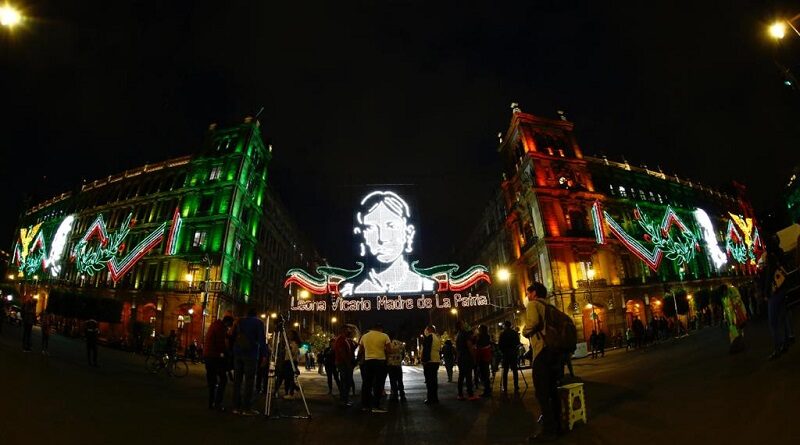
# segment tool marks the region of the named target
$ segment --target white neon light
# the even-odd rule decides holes
[[[72,229],[75,218],[73,215],[69,215],[60,224],[52,240],[49,256],[45,261],[45,265],[50,271],[52,277],[56,277],[60,274],[61,267],[60,263],[65,251],[65,249],[69,235]]]
[[[357,225],[354,229],[354,234],[363,236],[363,240],[360,244],[360,254],[366,258],[365,272],[350,283],[344,283],[341,287],[342,296],[370,294],[394,294],[428,292],[433,291],[436,281],[413,272],[406,257],[413,251],[414,225],[409,223],[410,209],[407,203],[393,191],[373,191],[363,198],[356,216]]]
[[[727,255],[718,246],[713,225],[707,213],[702,209],[697,208],[693,213],[695,218],[701,228],[702,234],[705,241],[706,248],[711,258],[717,269],[719,269],[727,263]]]

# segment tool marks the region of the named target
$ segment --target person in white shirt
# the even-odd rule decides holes
[[[364,350],[364,361],[362,365],[362,373],[363,377],[362,390],[362,411],[370,411],[374,413],[386,413],[387,411],[380,408],[380,401],[384,386],[387,374],[386,362],[387,354],[391,352],[391,342],[389,336],[384,333],[382,325],[376,324],[374,328],[362,336],[358,346]]]

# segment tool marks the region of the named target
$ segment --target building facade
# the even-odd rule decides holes
[[[550,302],[574,318],[580,337],[588,338],[592,330],[605,331],[609,336],[623,331],[637,317],[645,323],[654,316],[675,314],[664,304],[674,304],[684,323],[697,312],[691,299],[725,283],[740,284],[748,282],[756,272],[757,259],[763,248],[755,218],[743,186],[736,184],[726,193],[659,171],[584,155],[573,133],[573,124],[564,118],[555,120],[534,116],[515,108],[507,131],[501,140],[498,150],[503,162],[502,198],[505,208],[503,229],[506,235],[487,235],[485,252],[478,247],[479,255],[495,255],[486,262],[497,267],[504,262],[510,272],[511,294],[517,301],[509,302],[506,315],[478,313],[471,321],[488,322],[513,318],[519,327],[524,322],[514,315],[524,303],[525,288],[534,281],[542,282],[550,292]],[[505,241],[508,256],[494,254]],[[688,311],[677,307],[679,303],[689,305]]]
[[[285,309],[287,302],[281,287],[283,271],[300,265],[309,266],[315,255],[307,242],[300,240],[299,231],[267,183],[272,148],[263,142],[259,121],[248,118],[242,124],[224,128],[211,125],[202,147],[194,154],[140,167],[88,183],[28,209],[21,217],[13,247],[12,274],[8,275],[29,296],[38,296],[38,311],[46,309],[51,291],[122,301],[121,322],[103,326],[108,336],[128,336],[137,322],[156,332],[178,331],[184,344],[201,336],[203,320],[208,323],[224,311],[249,304],[267,311]]]

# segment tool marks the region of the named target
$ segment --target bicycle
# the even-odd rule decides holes
[[[188,373],[188,366],[185,357],[180,357],[175,354],[164,353],[157,356],[155,355],[151,356],[146,363],[147,370],[155,374],[164,369],[169,376],[178,378],[185,377]]]

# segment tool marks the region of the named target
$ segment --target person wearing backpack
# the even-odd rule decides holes
[[[562,358],[564,354],[574,352],[577,341],[577,331],[571,318],[546,302],[547,290],[542,283],[534,282],[527,290],[528,303],[526,309],[524,335],[529,338],[532,350],[532,372],[536,398],[540,406],[542,418],[542,430],[529,438],[529,442],[546,442],[556,440],[561,431],[560,417],[561,407],[557,384],[562,370]]]
[[[239,319],[234,326],[232,334],[234,358],[234,388],[233,401],[234,408],[233,413],[247,416],[258,415],[258,411],[251,408],[252,406],[255,376],[259,360],[265,363],[267,354],[264,323],[257,316],[257,309],[249,308],[246,316]],[[244,382],[244,393],[242,396],[242,386]]]

